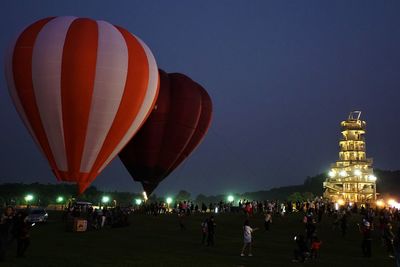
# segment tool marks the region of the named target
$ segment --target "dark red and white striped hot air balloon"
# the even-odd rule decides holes
[[[68,17],[49,17],[38,21],[27,27],[18,37],[10,48],[6,61],[6,73],[9,90],[16,108],[28,130],[48,160],[53,172],[60,181],[76,182],[81,194],[105,167],[119,152],[138,130],[151,112],[157,97],[159,77],[155,60],[150,50],[141,40],[124,29],[104,21],[98,21],[86,18]]]

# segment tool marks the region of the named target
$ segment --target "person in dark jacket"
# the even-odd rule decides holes
[[[365,220],[362,226],[358,225],[359,227],[359,229],[363,237],[362,244],[362,252],[364,257],[371,257],[372,255],[372,235],[371,224],[369,221]]]
[[[207,222],[207,229],[208,233],[207,238],[207,246],[214,246],[214,242],[215,226],[216,226],[215,221],[213,216],[211,216]]]
[[[30,244],[30,235],[29,231],[32,226],[32,224],[27,222],[26,220],[27,214],[25,211],[21,211],[16,215],[14,233],[17,240],[17,257],[22,258],[20,257],[24,257],[26,251]]]
[[[387,223],[385,226],[383,233],[383,236],[386,248],[390,258],[395,258],[394,253],[394,240],[395,236],[392,230],[392,226],[391,223]]]
[[[400,267],[400,226],[397,231],[397,233],[394,239],[393,245],[394,249],[394,253],[396,262],[396,267]]]
[[[294,257],[293,262],[303,262],[308,258],[309,254],[309,250],[304,237],[301,233],[300,235],[295,236],[295,239],[294,237],[297,246],[295,250],[294,251]]]
[[[14,209],[10,206],[5,209],[5,210],[3,214],[0,219],[0,261],[4,261],[7,248],[8,248],[11,243],[13,238],[12,233],[14,226]]]

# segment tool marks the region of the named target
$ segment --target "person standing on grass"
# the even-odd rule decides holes
[[[311,258],[316,259],[318,258],[320,248],[322,244],[322,241],[319,240],[317,236],[314,236],[311,244]]]
[[[270,211],[268,211],[265,213],[264,226],[266,231],[268,231],[271,223],[272,223],[272,216]]]
[[[384,240],[387,251],[389,255],[389,258],[394,258],[394,247],[393,245],[395,236],[392,230],[392,226],[391,223],[387,223],[384,228],[383,235]]]
[[[0,262],[4,261],[7,248],[9,247],[13,239],[12,230],[13,232],[14,222],[14,209],[10,206],[8,206],[5,210],[3,215],[1,216],[0,221]]]
[[[185,212],[186,211],[182,210],[178,212],[178,218],[179,222],[180,230],[186,230],[186,228],[184,224],[184,220]]]
[[[310,255],[308,246],[307,245],[304,237],[301,233],[300,235],[296,235],[294,239],[296,243],[297,246],[295,250],[294,251],[294,259],[291,261],[294,262],[299,262],[303,263],[309,256]]]
[[[244,244],[241,252],[241,256],[245,256],[245,251],[247,247],[248,249],[248,256],[252,256],[252,232],[258,229],[259,228],[251,228],[249,224],[249,220],[246,220],[243,227],[244,239]]]
[[[393,246],[394,250],[394,254],[396,263],[396,267],[400,267],[400,226],[397,231],[396,237],[394,239]]]
[[[15,226],[14,233],[17,240],[17,257],[20,258],[24,257],[24,255],[26,251],[30,244],[30,235],[29,231],[32,226],[32,224],[27,222],[26,220],[27,214],[25,211],[22,211],[17,214],[15,222]]]
[[[208,219],[207,218],[201,223],[202,237],[202,245],[204,245],[207,237],[207,233],[208,231],[207,227],[208,223]]]
[[[362,244],[362,252],[364,257],[371,257],[372,255],[372,237],[371,235],[372,233],[371,229],[371,225],[369,221],[365,220],[362,227],[358,224],[359,230],[361,233],[363,237]]]
[[[212,216],[208,219],[207,224],[207,246],[214,246],[214,237],[216,224],[214,218],[214,216]]]

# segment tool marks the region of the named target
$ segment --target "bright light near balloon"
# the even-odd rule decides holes
[[[103,196],[102,199],[102,203],[108,203],[110,201],[110,197],[108,196]]]
[[[139,199],[135,199],[136,206],[137,205],[141,205],[142,201],[142,200],[138,198]]]
[[[33,195],[29,194],[24,197],[24,198],[26,202],[29,202],[33,200],[34,199]]]
[[[363,175],[362,174],[362,173],[359,169],[355,169],[357,170],[354,170],[354,175],[359,176]]]
[[[145,202],[146,201],[148,200],[147,194],[144,190],[142,194],[143,194],[143,198]]]
[[[230,194],[227,198],[228,202],[233,202],[234,201],[234,197],[231,195]]]
[[[336,172],[334,170],[330,170],[332,171],[329,171],[328,175],[330,176],[328,177],[334,178],[336,176]]]
[[[383,207],[385,205],[383,200],[378,200],[377,199],[376,204],[378,207]]]
[[[346,171],[342,170],[343,171],[340,171],[339,175],[342,177],[346,177],[348,175]]]
[[[377,179],[377,177],[371,174],[370,176],[369,174],[369,180],[373,182],[375,182]]]
[[[172,198],[171,197],[167,197],[166,200],[166,201],[168,205],[172,203]]]
[[[339,199],[337,202],[337,204],[341,206],[345,204],[345,201],[343,199]]]
[[[60,203],[64,201],[64,198],[62,196],[58,196],[56,200],[57,203]]]
[[[218,207],[215,207],[215,211],[213,212],[218,213]]]

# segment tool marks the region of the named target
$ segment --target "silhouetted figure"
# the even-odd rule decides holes
[[[301,234],[296,236],[295,235],[296,248],[294,251],[294,257],[293,262],[304,262],[308,256],[309,255],[309,251],[305,240],[303,235]]]
[[[10,245],[13,238],[12,233],[14,225],[14,209],[10,206],[5,209],[5,210],[3,215],[1,216],[0,221],[0,261],[3,261],[5,258],[6,251],[9,246]]]
[[[359,229],[362,234],[363,238],[361,248],[362,246],[362,252],[364,257],[371,257],[372,255],[372,241],[371,230],[371,226],[370,222],[366,221],[364,221],[363,225],[361,228],[359,224]]]
[[[201,223],[202,237],[202,245],[204,245],[206,241],[207,237],[208,229],[208,219],[206,219]]]
[[[214,239],[215,229],[216,223],[215,225],[214,217],[212,216],[208,219],[207,224],[207,231],[208,229],[207,236],[207,246],[214,246]]]
[[[319,237],[314,236],[311,244],[311,258],[315,259],[318,258],[320,248],[322,244],[322,242],[317,238]]]
[[[389,223],[388,222],[385,226],[383,233],[383,236],[386,248],[390,258],[394,258],[394,240],[395,236],[392,230],[392,225]]]
[[[30,235],[29,231],[32,225],[31,223],[26,222],[26,218],[27,216],[26,212],[22,211],[22,212],[18,213],[16,217],[14,233],[17,240],[17,257],[24,257],[26,251],[30,244]]]
[[[266,212],[264,220],[264,227],[266,231],[268,231],[270,227],[270,225],[272,222],[272,217],[271,212],[267,211],[269,212]]]

